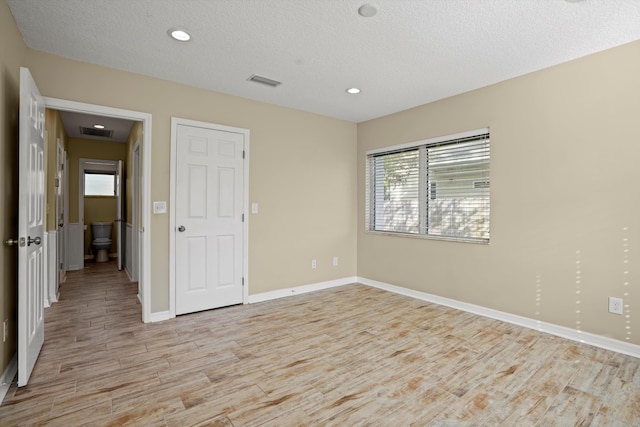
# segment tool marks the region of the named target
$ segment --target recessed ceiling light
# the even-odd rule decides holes
[[[172,38],[178,41],[184,42],[189,41],[191,37],[190,34],[183,30],[177,29],[171,29],[167,32]]]
[[[375,16],[377,12],[377,8],[374,6],[370,4],[364,4],[358,9],[358,13],[363,17],[367,17],[367,18]]]
[[[357,94],[361,92],[360,89],[353,87],[346,90],[346,92],[350,94]]]
[[[104,125],[100,124],[94,124],[93,127],[97,129],[104,129],[105,127]]]

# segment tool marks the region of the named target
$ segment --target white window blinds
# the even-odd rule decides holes
[[[366,201],[366,226],[369,231],[391,232],[469,240],[488,241],[490,232],[489,222],[490,206],[490,154],[488,129],[381,150],[369,153],[367,158]]]

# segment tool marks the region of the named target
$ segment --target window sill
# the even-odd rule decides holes
[[[409,238],[429,240],[433,240],[453,242],[467,243],[483,245],[489,245],[490,240],[484,240],[465,238],[460,238],[440,236],[427,235],[385,231],[379,231],[365,230],[365,234],[385,236],[389,236],[405,238]]]

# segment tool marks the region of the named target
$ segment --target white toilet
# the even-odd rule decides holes
[[[111,236],[112,230],[112,223],[108,222],[97,222],[91,224],[92,240],[91,244],[96,262],[106,262],[109,258],[109,252],[112,242]]]

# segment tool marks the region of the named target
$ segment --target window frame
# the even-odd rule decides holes
[[[116,171],[110,171],[85,169],[83,176],[84,181],[83,190],[83,197],[102,198],[115,198],[117,195],[117,175]],[[108,176],[111,177],[112,191],[113,194],[87,194],[87,176],[90,175]]]
[[[491,166],[490,143],[490,128],[487,127],[459,133],[441,136],[413,142],[373,149],[366,152],[365,167],[365,232],[371,234],[388,235],[436,240],[456,241],[472,243],[489,244],[490,240],[491,197],[490,188],[490,170]],[[472,180],[474,188],[480,188],[475,186],[476,181],[483,184],[482,188],[487,190],[486,198],[489,204],[486,215],[489,225],[486,237],[471,237],[435,234],[430,234],[426,223],[430,202],[440,189],[435,186],[430,186],[436,182],[427,182],[426,178],[429,171],[426,156],[421,153],[430,148],[446,146],[447,144],[466,139],[483,136],[487,135],[487,150],[488,155],[487,164],[488,178],[476,178]],[[385,155],[402,152],[406,152],[411,150],[417,150],[420,154],[418,164],[418,193],[418,232],[413,232],[389,230],[376,230],[376,212],[375,185],[376,179],[375,158]],[[487,188],[483,185],[488,182]]]

